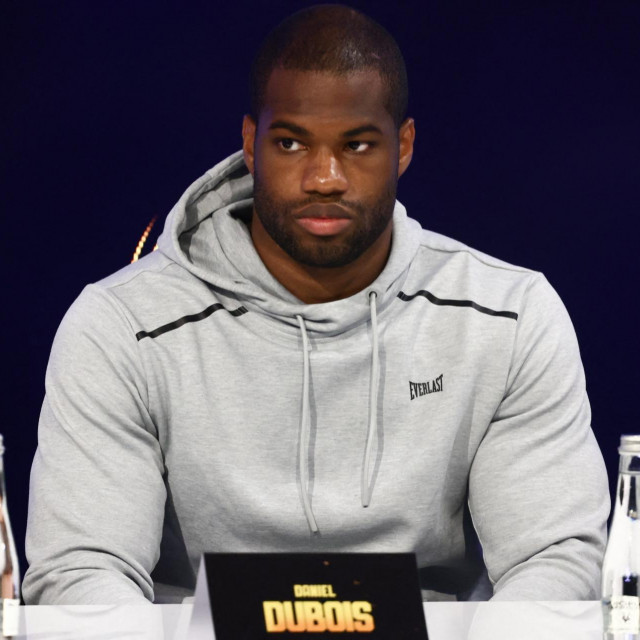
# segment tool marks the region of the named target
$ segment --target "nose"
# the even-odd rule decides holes
[[[319,150],[309,157],[308,163],[303,176],[302,189],[308,193],[319,193],[323,195],[328,195],[336,193],[344,193],[348,187],[348,182],[342,166],[339,160],[331,150],[325,148]]]

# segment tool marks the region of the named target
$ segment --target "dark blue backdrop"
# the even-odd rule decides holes
[[[395,2],[352,2],[389,28],[405,53],[410,79],[410,111],[417,125],[416,155],[399,188],[399,198],[424,225],[510,262],[543,271],[565,301],[579,336],[593,410],[593,426],[614,480],[619,433],[640,431],[637,319],[638,269],[635,232],[639,199],[640,99],[640,4],[634,0],[461,2],[453,0],[425,0],[400,6]],[[22,554],[27,505],[28,479],[50,345],[61,316],[86,283],[103,277],[127,263],[144,228],[154,214],[163,217],[188,184],[223,157],[240,147],[240,120],[247,107],[246,76],[256,44],[282,17],[309,3],[288,0],[217,2],[141,2],[6,0],[0,5],[2,232],[2,412],[0,430],[5,435],[7,478],[14,530]]]

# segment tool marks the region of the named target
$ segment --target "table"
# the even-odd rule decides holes
[[[602,640],[600,602],[488,602],[476,603],[436,602],[424,604],[430,640]],[[193,605],[111,606],[28,606],[20,608],[20,632],[15,640],[185,640]]]

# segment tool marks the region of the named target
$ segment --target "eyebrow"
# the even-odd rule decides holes
[[[282,120],[276,120],[269,126],[269,130],[280,129],[284,129],[288,130],[297,135],[304,136],[310,136],[311,134],[308,130],[300,126],[290,122]]]
[[[312,135],[310,131],[294,123],[283,120],[277,120],[269,125],[269,130],[280,129],[285,129],[297,135],[311,137]],[[380,128],[372,124],[367,124],[345,131],[340,135],[344,138],[350,138],[365,133],[376,133],[382,135],[383,134]]]
[[[342,134],[343,137],[352,137],[357,136],[363,133],[375,133],[383,135],[382,130],[378,127],[372,124],[367,124],[347,131]]]

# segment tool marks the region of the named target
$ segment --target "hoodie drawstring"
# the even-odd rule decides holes
[[[303,345],[303,387],[302,410],[299,441],[299,468],[301,483],[301,488],[304,512],[310,528],[312,532],[317,533],[318,527],[310,503],[309,489],[308,452],[310,433],[309,398],[309,381],[310,373],[309,350],[309,343],[304,320],[300,314],[296,316],[300,327]]]
[[[364,508],[368,507],[371,499],[373,488],[373,480],[369,481],[371,462],[371,456],[373,445],[373,440],[377,427],[378,386],[379,380],[379,357],[376,302],[377,294],[372,291],[369,295],[370,308],[372,332],[372,353],[369,404],[369,423],[361,479],[361,501]]]
[[[310,433],[309,388],[310,369],[309,342],[305,323],[303,317],[299,313],[296,317],[300,328],[303,346],[303,391],[299,441],[299,469],[303,507],[308,524],[313,534],[319,531],[312,509],[309,491],[309,477],[308,462]],[[377,294],[372,291],[369,296],[372,332],[372,348],[371,371],[369,402],[369,422],[361,478],[361,502],[363,507],[368,507],[371,500],[374,482],[374,477],[370,481],[372,455],[374,436],[377,430],[377,417],[379,374],[379,355],[376,302]]]

